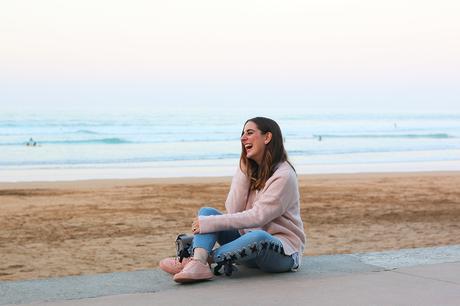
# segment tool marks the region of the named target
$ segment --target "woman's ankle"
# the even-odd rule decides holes
[[[195,248],[194,250],[193,259],[198,260],[204,264],[206,264],[208,263],[208,259],[209,255],[207,250],[203,248]]]

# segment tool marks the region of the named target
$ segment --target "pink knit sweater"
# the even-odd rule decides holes
[[[228,214],[209,216],[199,216],[200,228],[200,233],[207,233],[233,229],[237,229],[243,234],[251,230],[258,229],[264,230],[276,237],[282,242],[285,254],[290,255],[296,252],[301,256],[303,252],[306,240],[303,227],[303,223],[300,216],[300,209],[298,180],[295,172],[287,162],[282,162],[272,176],[268,179],[263,189],[258,191],[253,190],[249,192],[249,179],[239,168],[233,178],[230,190],[225,205]]]

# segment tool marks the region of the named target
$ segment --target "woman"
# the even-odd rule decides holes
[[[214,262],[221,266],[231,267],[233,262],[260,269],[267,272],[281,272],[294,271],[299,268],[305,243],[305,236],[300,211],[298,183],[295,171],[289,162],[284,148],[281,130],[274,120],[262,117],[256,117],[246,121],[241,136],[242,149],[239,168],[233,179],[225,205],[227,213],[223,214],[214,208],[201,208],[192,224],[192,231],[195,235],[193,242],[193,257],[182,261],[182,263],[173,258],[168,258],[161,261],[160,266],[163,270],[174,275],[174,281],[181,283],[213,279],[213,275],[209,263]],[[220,246],[213,249],[217,241]]]

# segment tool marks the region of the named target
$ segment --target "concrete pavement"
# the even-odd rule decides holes
[[[240,268],[239,272],[230,277],[221,276],[212,281],[186,285],[175,284],[167,274],[157,269],[144,271],[117,273],[26,281],[0,282],[0,305],[12,304],[57,305],[173,305],[181,303],[188,305],[315,305],[460,305],[460,245],[442,247],[413,249],[386,252],[359,254],[304,257],[301,271],[295,273],[273,274],[265,274],[257,270]]]

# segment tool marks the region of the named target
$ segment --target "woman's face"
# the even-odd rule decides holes
[[[254,160],[257,164],[261,164],[266,146],[271,139],[271,133],[262,134],[262,133],[254,122],[249,121],[245,124],[242,137],[241,135],[241,141],[245,150],[247,158]]]

